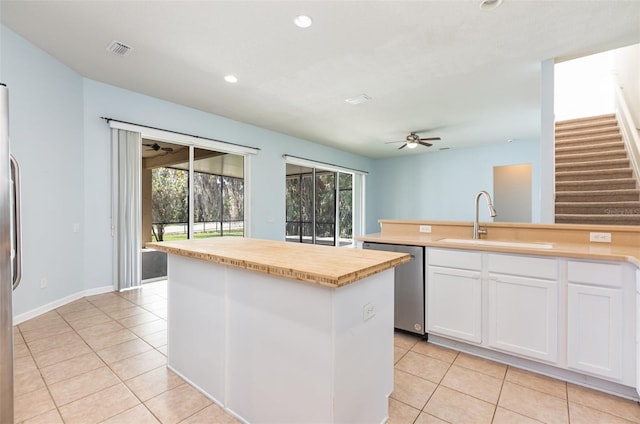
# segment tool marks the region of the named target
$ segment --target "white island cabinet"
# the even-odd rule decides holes
[[[409,256],[395,253],[301,245],[261,240],[237,239],[233,240],[195,240],[154,244],[155,248],[168,251],[168,366],[232,414],[249,423],[384,423],[388,417],[388,397],[393,390],[393,318],[394,266],[409,261]]]

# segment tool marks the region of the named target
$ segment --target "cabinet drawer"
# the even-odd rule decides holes
[[[488,257],[488,272],[534,277],[553,280],[557,280],[558,272],[557,260],[548,258],[532,257],[517,255],[490,254]]]
[[[463,269],[476,270],[481,270],[481,254],[473,252],[448,249],[429,249],[428,258],[428,264],[431,265]]]
[[[623,280],[623,268],[620,264],[584,262],[576,261],[568,261],[568,278],[569,282],[581,283],[612,287],[621,287]]]

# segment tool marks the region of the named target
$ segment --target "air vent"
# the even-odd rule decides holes
[[[129,54],[133,48],[130,46],[118,41],[114,40],[112,40],[109,44],[106,49],[109,52],[119,56],[125,56]]]

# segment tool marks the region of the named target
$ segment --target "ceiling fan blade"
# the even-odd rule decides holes
[[[430,147],[434,144],[430,143],[421,141],[417,142],[422,145],[428,147]]]
[[[406,147],[407,145],[407,143],[404,144],[400,147],[397,149],[400,150]]]
[[[436,140],[434,141],[441,140],[441,137],[430,137],[428,138],[420,138],[420,141],[429,141]]]

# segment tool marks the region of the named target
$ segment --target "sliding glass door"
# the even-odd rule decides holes
[[[143,201],[143,243],[151,241],[163,241],[226,236],[244,236],[244,158],[239,155],[227,154],[217,151],[143,139],[142,167],[143,171],[142,185]]]
[[[288,163],[286,179],[286,240],[292,242],[338,246],[351,245],[353,241],[353,174],[337,172],[316,167],[307,167]]]

